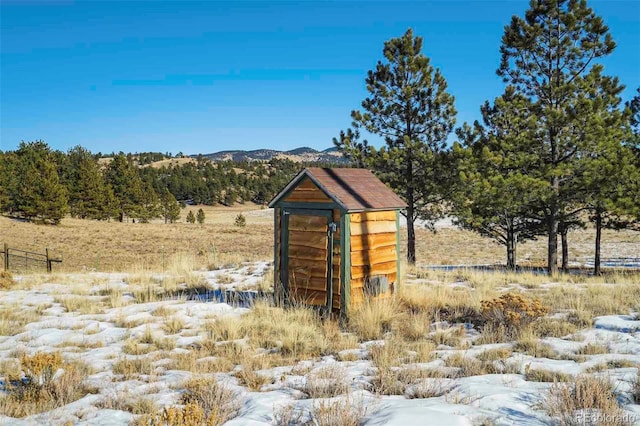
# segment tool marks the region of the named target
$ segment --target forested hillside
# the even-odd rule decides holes
[[[43,141],[21,143],[16,151],[0,152],[0,211],[12,216],[45,223],[58,223],[67,214],[80,218],[104,220],[114,219],[123,220],[129,218],[144,222],[160,217],[171,223],[179,219],[181,205],[188,203],[214,205],[218,203],[226,205],[251,201],[257,204],[265,204],[298,172],[305,166],[336,166],[328,163],[302,163],[276,157],[266,161],[213,161],[202,156],[186,161],[165,161],[171,154],[153,153],[128,154],[120,153],[105,157],[78,146],[66,152],[54,151]]]

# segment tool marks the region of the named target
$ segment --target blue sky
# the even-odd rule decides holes
[[[14,150],[20,141],[43,139],[54,149],[66,150],[79,144],[95,152],[132,152],[153,151],[192,154],[232,149],[290,149],[302,146],[324,149],[332,146],[331,139],[350,124],[350,113],[367,95],[364,78],[382,56],[383,41],[402,35],[409,26],[424,39],[424,53],[440,68],[456,101],[459,124],[479,118],[479,104],[500,94],[504,86],[494,72],[499,64],[499,41],[512,15],[523,15],[529,1],[443,1],[398,2],[382,1],[279,1],[194,2],[180,1],[0,1],[1,36],[0,93],[0,150]],[[622,97],[629,100],[640,83],[640,0],[593,0],[588,3],[603,17],[618,45],[615,52],[603,61],[607,74],[618,75],[627,88]]]

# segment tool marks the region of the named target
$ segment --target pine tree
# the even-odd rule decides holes
[[[196,222],[196,218],[193,212],[193,211],[190,210],[187,215],[186,218],[187,223],[189,223],[193,224]]]
[[[161,203],[162,215],[164,217],[165,223],[175,223],[180,217],[180,206],[173,195],[169,190],[165,188],[162,195],[161,199]]]
[[[36,220],[58,224],[68,210],[67,202],[68,197],[66,188],[60,183],[56,165],[53,160],[53,155],[47,144],[41,141],[27,143],[21,142],[16,153],[18,159],[15,176],[17,180],[13,196],[16,210],[29,220]]]
[[[246,217],[241,213],[240,213],[235,217],[234,224],[235,226],[243,228],[246,226]]]
[[[16,180],[15,171],[17,160],[15,153],[9,152],[4,153],[0,150],[0,212],[6,212],[10,213],[13,209],[14,205],[13,195],[15,194],[15,184]]]
[[[200,208],[197,213],[196,218],[198,224],[203,225],[205,221],[205,214],[202,208]]]
[[[106,176],[107,182],[112,189],[115,197],[118,203],[118,212],[119,220],[123,221],[125,216],[135,217],[140,208],[143,203],[143,185],[139,175],[136,169],[122,152],[114,156],[107,169]]]
[[[540,221],[531,218],[528,213],[534,208],[535,196],[535,183],[527,174],[527,167],[531,163],[533,154],[522,149],[536,131],[537,119],[531,112],[532,105],[526,97],[515,94],[513,87],[508,87],[504,94],[495,99],[493,106],[486,102],[481,108],[483,123],[475,122],[473,128],[466,125],[456,131],[464,146],[454,143],[454,152],[458,160],[457,166],[459,173],[455,194],[452,199],[455,223],[466,229],[472,230],[495,240],[506,247],[506,264],[508,269],[515,269],[517,243],[536,238],[543,230]]]
[[[532,0],[524,18],[514,16],[504,32],[501,49],[502,58],[498,73],[506,83],[513,85],[518,93],[531,99],[539,122],[539,132],[530,142],[537,151],[538,159],[530,176],[534,177],[545,187],[540,193],[540,218],[546,223],[548,238],[547,262],[549,274],[557,273],[557,237],[561,221],[566,221],[576,214],[575,203],[579,202],[580,171],[577,167],[577,160],[587,153],[593,151],[595,141],[589,137],[588,120],[600,111],[606,112],[610,107],[590,98],[588,94],[601,89],[614,96],[620,93],[621,87],[616,80],[602,76],[602,66],[595,63],[598,58],[608,55],[614,50],[615,44],[602,20],[589,8],[584,0]]]
[[[69,191],[69,204],[71,215],[81,218],[98,219],[104,219],[109,216],[104,210],[108,206],[107,199],[109,195],[107,186],[98,164],[91,152],[80,146],[76,146],[68,152],[68,159],[70,166],[67,175],[67,187]]]
[[[398,193],[408,204],[405,214],[407,221],[407,258],[409,263],[415,263],[415,221],[419,218],[426,220],[431,226],[443,213],[444,200],[448,198],[447,191],[451,177],[450,157],[446,147],[447,138],[455,124],[454,98],[447,91],[447,84],[439,69],[434,69],[427,57],[422,54],[423,39],[415,36],[410,28],[403,36],[385,42],[383,52],[385,62],[379,61],[375,69],[368,72],[366,86],[370,96],[362,102],[362,111],[354,110],[351,114],[356,131],[343,133],[335,143],[341,151],[359,165],[363,165],[374,170],[378,177]],[[383,138],[386,145],[377,151],[365,141],[357,142],[357,131],[361,128]]]
[[[138,219],[140,223],[148,223],[153,219],[161,216],[161,204],[158,195],[149,182],[142,182],[142,192],[138,202],[133,211],[133,216]]]

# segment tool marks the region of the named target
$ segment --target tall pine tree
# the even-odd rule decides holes
[[[118,217],[120,221],[124,220],[125,216],[131,217],[135,217],[140,205],[143,203],[143,184],[135,167],[132,163],[122,152],[114,156],[107,169],[106,174],[106,178],[107,182],[112,189],[118,206]]]
[[[351,115],[355,129],[363,129],[384,139],[385,145],[377,151],[365,141],[361,143],[355,140],[356,132],[342,134],[336,145],[349,158],[356,159],[358,164],[372,169],[380,179],[397,192],[408,204],[405,214],[407,222],[407,261],[415,264],[415,221],[420,218],[432,225],[443,213],[443,203],[448,197],[447,190],[451,178],[450,156],[445,144],[455,124],[454,97],[447,92],[447,84],[439,69],[434,68],[427,57],[422,54],[423,39],[415,36],[410,28],[402,37],[392,39],[384,43],[384,61],[379,61],[375,69],[368,72],[366,86],[369,96],[361,104],[363,110],[353,110]]]
[[[601,74],[602,67],[594,61],[609,54],[615,49],[615,44],[601,18],[595,15],[584,0],[532,0],[524,18],[514,16],[504,32],[501,49],[502,59],[497,73],[519,93],[533,100],[535,114],[539,120],[539,134],[531,142],[539,152],[535,172],[530,174],[546,186],[540,194],[541,217],[546,224],[548,237],[547,263],[550,275],[557,272],[557,238],[560,222],[568,220],[575,211],[571,208],[578,199],[579,176],[576,162],[586,152],[592,152],[594,141],[588,137],[587,117],[592,117],[596,102],[583,95],[594,90],[594,85],[604,84],[604,78],[591,78],[596,74]],[[614,96],[620,92],[621,86],[608,81],[602,88]],[[607,111],[608,105],[598,105],[602,111]]]
[[[21,142],[16,152],[17,160],[15,177],[16,182],[12,196],[15,206],[15,211],[28,219],[48,223],[58,224],[68,211],[68,196],[66,188],[60,182],[53,154],[47,144],[42,141],[26,142]]]
[[[516,253],[517,243],[536,238],[543,230],[540,221],[530,216],[529,212],[533,209],[536,198],[536,181],[528,175],[527,169],[535,158],[535,152],[527,151],[528,141],[536,134],[537,118],[532,112],[532,103],[525,97],[515,93],[513,87],[508,87],[504,94],[496,99],[492,106],[487,101],[481,108],[483,123],[475,122],[473,128],[466,125],[456,131],[464,145],[454,144],[454,152],[458,161],[457,167],[459,171],[456,190],[453,199],[453,211],[456,223],[464,228],[472,230],[495,240],[506,247],[506,264],[508,269],[516,269]]]

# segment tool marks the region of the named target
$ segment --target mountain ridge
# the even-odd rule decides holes
[[[331,147],[321,151],[308,147],[304,146],[285,151],[273,149],[239,150],[227,150],[204,154],[198,154],[213,161],[223,161],[227,160],[240,161],[254,161],[256,160],[267,161],[273,158],[285,158],[299,162],[315,162],[338,163],[346,163],[347,161],[335,147]],[[190,157],[197,157],[197,155],[193,155]]]

